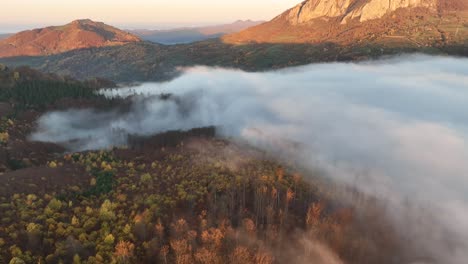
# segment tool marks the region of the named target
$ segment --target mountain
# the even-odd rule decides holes
[[[366,13],[372,1],[382,0],[367,0],[363,2],[348,0],[313,0],[309,0],[285,12],[269,22],[257,25],[240,32],[227,35],[219,39],[211,39],[192,43],[172,45],[163,45],[146,41],[135,41],[122,45],[104,46],[70,50],[66,52],[36,56],[20,56],[0,58],[0,62],[11,67],[26,65],[45,72],[68,75],[77,79],[103,78],[118,82],[151,81],[163,81],[177,76],[179,67],[199,65],[229,67],[250,71],[261,71],[320,62],[347,61],[356,61],[414,52],[443,55],[468,56],[468,7],[464,0],[438,0],[435,6],[426,2],[411,1],[409,7],[392,8],[390,4],[385,14],[380,18],[366,20],[361,17],[369,17],[371,13]],[[340,6],[332,3],[346,3],[347,12],[331,8]],[[323,8],[322,16],[316,17],[320,5],[332,4]],[[425,6],[412,7],[413,3],[424,3]],[[360,12],[361,16],[350,18],[350,14],[356,14]],[[214,32],[206,30],[206,34]]]
[[[226,24],[218,25],[203,27],[198,28],[199,31],[204,34],[207,35],[221,34],[234,33],[265,22],[265,21],[240,20],[239,20],[236,21],[230,24]]]
[[[263,23],[264,21],[239,20],[234,23],[202,27],[190,27],[178,28],[167,30],[130,30],[129,32],[138,36],[142,39],[153,42],[170,45],[174,44],[189,43],[214,38],[218,38],[226,34],[235,33],[256,25]]]
[[[310,1],[305,1],[286,12],[286,16],[280,19],[286,19],[290,24],[295,25],[309,22],[317,18],[326,17],[330,18],[335,17],[341,17],[341,24],[345,24],[350,20],[357,19],[362,22],[374,19],[378,19],[391,12],[395,11],[400,8],[425,8],[430,11],[435,11],[437,5],[436,0],[363,0],[337,0],[333,1],[315,0],[308,0]]]
[[[438,45],[456,42],[462,44],[466,41],[468,34],[468,1],[464,0],[307,0],[290,9],[268,22],[248,29],[238,33],[228,35],[223,38],[224,42],[237,44],[248,42],[273,43],[317,43],[330,42],[348,45],[358,42],[370,43],[375,42],[382,43],[399,42],[422,47]]]
[[[44,28],[24,31],[9,37],[0,41],[0,57],[27,56],[41,56],[66,52],[71,50],[94,47],[116,46],[134,42],[142,41],[138,37],[100,22],[95,22],[88,19],[83,20],[77,20],[63,26],[55,26]]]
[[[1,33],[0,36],[0,40],[5,39],[11,36],[12,35],[14,34],[5,33]]]

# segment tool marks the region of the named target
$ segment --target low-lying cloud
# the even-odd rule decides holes
[[[166,83],[147,83],[142,86],[103,92],[108,96],[140,94],[134,97],[131,111],[125,114],[95,112],[91,109],[48,113],[39,120],[39,128],[31,139],[63,143],[76,150],[99,148],[125,144],[127,134],[148,135],[164,131],[214,125],[219,127],[221,135],[242,139],[292,158],[311,169],[320,168],[337,180],[357,186],[361,190],[389,200],[396,204],[408,199],[419,203],[435,213],[430,222],[436,226],[424,226],[425,220],[403,218],[396,212],[394,221],[407,228],[424,250],[433,252],[436,263],[465,263],[468,257],[468,162],[468,59],[444,57],[410,56],[374,62],[318,64],[265,73],[248,73],[235,70],[200,67],[187,69],[181,77]],[[279,142],[298,142],[300,149],[286,148]],[[175,100],[160,100],[156,95],[170,92]],[[446,245],[447,232],[457,244]]]

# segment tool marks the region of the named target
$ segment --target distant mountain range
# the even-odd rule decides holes
[[[263,23],[264,21],[239,20],[234,23],[202,27],[188,27],[165,30],[148,30],[144,29],[136,30],[130,30],[128,31],[144,40],[168,45],[173,44],[181,44],[194,42],[214,38],[218,38],[226,34],[235,33],[256,25]]]
[[[55,27],[24,32],[10,37],[0,42],[0,62],[12,66],[28,65],[43,71],[71,76],[80,79],[88,79],[92,77],[101,77],[120,82],[167,80],[177,75],[178,69],[182,66],[202,65],[232,67],[252,71],[267,70],[316,62],[345,61],[354,61],[404,53],[447,54],[461,56],[468,56],[468,0],[307,0],[281,14],[269,22],[259,24],[236,33],[231,33],[218,38],[184,44],[166,45],[145,41],[162,32],[146,31],[128,33],[103,24],[85,20],[76,21],[63,27]],[[206,37],[230,30],[234,31],[240,28],[232,25],[199,29],[195,30]],[[233,24],[246,26],[246,21]]]
[[[0,40],[5,39],[13,35],[14,34],[8,33],[0,33]]]
[[[71,50],[95,47],[117,46],[133,42],[140,42],[140,38],[129,33],[99,22],[95,22],[88,19],[77,20],[63,26],[55,26],[44,28],[25,31],[19,33],[8,37],[0,41],[0,57],[27,56],[42,56],[66,52]]]

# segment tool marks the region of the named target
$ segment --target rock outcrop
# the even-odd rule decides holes
[[[96,47],[122,45],[128,43],[141,41],[141,39],[127,32],[118,29],[100,22],[95,22],[88,19],[83,20],[77,20],[63,26],[56,26],[31,30],[21,32],[0,41],[0,57],[25,56],[39,56],[55,54],[77,49]]]
[[[373,19],[378,19],[391,12],[395,11],[400,8],[426,8],[432,11],[436,11],[437,5],[437,0],[371,0],[366,3],[361,5],[356,8],[351,10],[346,16],[343,21],[346,22],[348,19],[359,18],[360,22],[362,22]]]
[[[437,8],[437,0],[307,0],[287,11],[286,15],[290,24],[295,25],[309,22],[314,19],[319,18],[329,18],[342,17],[342,23],[346,23],[349,19],[357,19],[361,22],[380,18],[387,14],[400,8],[426,8],[435,11]]]

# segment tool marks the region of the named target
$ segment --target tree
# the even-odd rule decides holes
[[[223,263],[222,259],[217,253],[217,251],[208,250],[207,248],[201,248],[196,252],[194,256],[197,263],[204,264],[219,264]]]
[[[256,254],[254,259],[256,264],[271,264],[274,262],[274,258],[269,253],[265,252],[260,249],[259,249]]]
[[[160,255],[164,263],[165,264],[169,263],[167,261],[167,259],[169,251],[169,246],[166,245],[162,247],[160,251]]]
[[[81,260],[80,256],[77,254],[75,254],[73,258],[73,264],[80,264],[82,263]]]
[[[234,250],[229,256],[229,263],[234,264],[247,264],[252,263],[252,257],[249,251],[246,247],[241,246],[237,246]]]
[[[114,244],[115,238],[112,234],[108,234],[104,239],[104,243],[109,244]]]
[[[18,81],[20,78],[20,73],[18,72],[14,72],[13,77],[15,81]]]
[[[178,264],[189,264],[193,263],[192,258],[192,247],[191,247],[186,239],[179,239],[175,240],[171,240],[170,243],[171,247],[174,252],[175,258],[175,263]]]
[[[320,222],[320,218],[322,213],[323,208],[323,204],[318,202],[316,203],[312,203],[309,207],[307,212],[306,221],[307,227],[313,231],[317,231]]]
[[[121,241],[116,245],[114,255],[118,263],[123,263],[121,264],[129,263],[133,256],[135,247],[133,243],[125,241]]]
[[[255,237],[256,233],[256,227],[254,221],[248,218],[247,218],[243,220],[243,226],[244,230],[252,237]]]
[[[9,136],[8,132],[0,132],[0,143],[5,143],[9,140]]]
[[[214,228],[210,228],[210,229],[203,231],[201,235],[201,239],[204,245],[212,251],[216,251],[220,249],[221,248],[224,237],[224,235],[220,229]]]
[[[21,258],[15,257],[14,257],[10,260],[9,264],[26,264],[25,261],[24,262]]]
[[[115,219],[115,215],[113,211],[115,208],[115,206],[110,200],[106,199],[101,206],[99,211],[100,219],[106,221]]]

